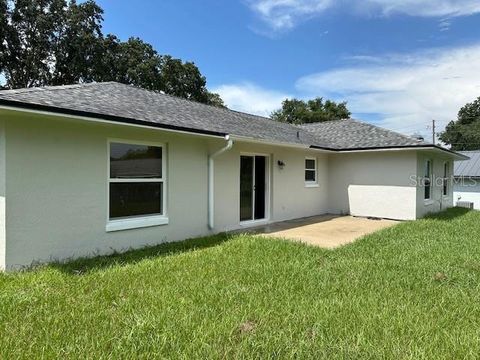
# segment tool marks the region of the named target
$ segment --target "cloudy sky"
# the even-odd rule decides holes
[[[105,11],[105,32],[114,32],[124,39],[130,36],[138,36],[153,44],[159,52],[194,61],[206,76],[210,90],[219,92],[230,108],[267,116],[280,105],[283,99],[293,97],[306,99],[319,96],[347,102],[355,117],[409,134],[416,132],[428,134],[430,121],[435,118],[440,128],[455,117],[460,107],[480,96],[480,0],[188,0],[136,1],[98,0]]]

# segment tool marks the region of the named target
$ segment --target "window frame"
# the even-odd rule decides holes
[[[107,218],[106,231],[108,232],[138,228],[164,225],[168,224],[167,199],[167,171],[166,167],[167,161],[167,147],[165,143],[153,142],[138,140],[111,138],[107,138],[107,178],[106,185],[107,189],[106,210],[106,220]],[[134,216],[110,219],[110,183],[161,183],[161,196],[162,214],[155,214]],[[111,178],[111,168],[110,155],[112,142],[113,143],[159,147],[162,149],[162,174],[161,178]]]
[[[449,192],[450,188],[449,184],[450,168],[450,163],[449,161],[445,161],[443,164],[443,169],[442,188],[442,194],[444,198],[450,197],[449,196]]]
[[[433,160],[431,159],[425,159],[424,163],[424,167],[423,171],[424,171],[423,177],[424,193],[424,201],[427,202],[431,202],[433,198],[432,196],[433,188],[432,184],[433,166]],[[428,178],[429,195],[428,199],[426,196],[427,180]],[[429,170],[427,175],[425,172],[426,168],[427,167],[427,163],[429,163],[428,170]]]
[[[305,187],[318,187],[318,162],[316,157],[305,157],[304,162],[304,177]],[[315,178],[316,179],[312,181],[310,180],[305,180],[307,171],[314,171]],[[307,169],[307,160],[311,160],[314,161],[314,169]]]

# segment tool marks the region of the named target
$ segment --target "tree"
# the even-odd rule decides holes
[[[441,133],[439,137],[441,141],[451,146],[452,150],[460,151],[469,150],[476,150],[480,149],[480,97],[470,103],[468,103],[459,110],[456,121],[451,121],[446,127],[445,131]]]
[[[6,47],[5,41],[2,40],[6,38],[5,37],[7,28],[7,4],[6,0],[0,0],[0,74],[4,71],[3,67]]]
[[[103,19],[102,15],[104,11],[93,1],[89,0],[78,5],[75,0],[70,0],[68,7],[65,11],[62,26],[54,44],[54,50],[55,66],[52,77],[51,83],[55,85],[68,84],[93,81],[95,77],[96,63],[101,55],[102,43],[102,33],[101,28]]]
[[[163,89],[166,93],[203,103],[222,107],[224,106],[223,102],[218,94],[210,93],[206,87],[206,79],[200,72],[197,66],[192,62],[187,62],[183,63],[181,60],[172,58],[171,56],[162,56],[161,79]]]
[[[114,81],[127,84],[131,84],[151,90],[158,91],[163,91],[161,80],[161,57],[152,46],[138,38],[131,38],[127,41],[123,42],[114,35],[109,34],[103,41],[101,53],[100,57],[96,65],[94,77],[94,81]]]
[[[294,124],[313,123],[348,118],[351,114],[346,105],[346,102],[339,103],[329,100],[325,101],[320,97],[306,101],[295,99],[287,99],[282,102],[282,108],[273,112],[271,116],[273,120]]]
[[[124,42],[112,34],[102,35],[103,10],[92,0],[87,0],[77,5],[77,0],[0,0],[0,74],[4,75],[6,82],[5,87],[10,89],[49,85],[61,85],[97,81],[115,81],[169,94],[200,102],[217,106],[224,106],[219,94],[209,93],[206,87],[206,79],[193,62],[185,62],[167,55],[161,55],[149,44],[138,38],[131,38]]]
[[[53,54],[54,38],[60,30],[64,16],[65,0],[15,0],[6,2],[6,10],[3,16],[7,19],[2,41],[4,45],[1,67],[6,79],[8,88],[20,88],[47,85],[51,78],[50,66],[54,60]]]

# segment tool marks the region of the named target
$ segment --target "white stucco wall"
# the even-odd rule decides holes
[[[6,202],[5,179],[6,167],[5,158],[6,150],[5,146],[6,136],[5,138],[4,120],[0,118],[0,271],[5,269],[6,234],[6,207],[5,209]]]
[[[215,161],[215,227],[212,232],[207,225],[208,154],[214,152],[225,145],[225,140],[163,131],[108,124],[101,124],[72,119],[5,111],[1,114],[0,129],[0,267],[17,268],[38,261],[64,260],[68,258],[103,254],[210,234],[216,232],[241,228],[239,216],[240,181],[240,155],[244,153],[268,155],[270,162],[270,191],[267,223],[322,214],[329,212],[399,219],[414,219],[419,211],[418,199],[421,192],[410,180],[420,166],[414,151],[329,154],[315,150],[236,142],[231,150],[219,156]],[[143,142],[164,143],[167,149],[167,210],[169,221],[167,225],[113,232],[106,232],[108,205],[108,162],[107,142],[109,138]],[[305,157],[317,159],[317,187],[306,187],[304,179]],[[280,160],[286,164],[282,170],[276,163]]]
[[[474,203],[474,209],[480,210],[480,179],[474,179],[465,178],[461,179],[456,179],[456,182],[454,184],[454,189],[453,200],[455,204],[458,201],[468,201]]]
[[[322,214],[328,212],[327,199],[327,181],[328,177],[327,156],[320,152],[312,150],[242,143],[235,143],[232,149],[215,160],[215,220],[216,228],[223,231],[241,228],[239,204],[240,194],[240,155],[244,153],[268,155],[270,159],[270,190],[269,222],[279,221]],[[318,187],[306,187],[304,179],[305,157],[313,157],[317,159],[317,169]],[[280,159],[286,166],[281,170],[277,163]]]
[[[424,200],[424,187],[420,181],[417,185],[417,218],[420,218],[430,213],[434,213],[448,208],[453,206],[453,191],[452,180],[450,180],[448,191],[448,196],[443,196],[442,178],[444,171],[444,163],[449,161],[450,176],[453,168],[453,161],[448,155],[442,156],[437,152],[423,151],[417,153],[417,172],[419,180],[424,176],[425,162],[426,159],[431,159],[433,164],[432,173],[432,190],[431,200]]]
[[[202,138],[157,131],[110,125],[95,125],[76,120],[64,120],[32,116],[10,117],[6,120],[8,170],[6,177],[8,196],[11,200],[7,204],[7,239],[6,254],[8,267],[30,264],[33,260],[40,261],[108,253],[118,251],[208,234],[207,221],[207,164],[208,142]],[[166,143],[168,148],[167,197],[168,225],[106,233],[107,213],[107,171],[108,167],[107,142],[108,137],[119,139],[148,141]]]
[[[239,219],[239,170],[240,154],[246,152],[270,155],[270,195],[269,222],[321,214],[327,212],[327,156],[316,151],[241,143],[236,143],[231,151],[217,158],[215,162],[215,229],[210,231],[207,225],[207,208],[208,154],[224,146],[225,140],[115,125],[87,123],[81,120],[24,114],[11,112],[7,113],[5,125],[8,136],[6,158],[9,170],[6,174],[6,187],[8,191],[6,245],[6,266],[11,269],[31,264],[33,260],[40,262],[103,254],[170,241],[182,240],[241,227]],[[108,138],[167,144],[167,199],[168,225],[112,232],[106,232],[108,205],[108,165],[107,142]],[[318,187],[304,187],[304,161],[306,156],[317,157]],[[279,159],[287,165],[281,170],[276,164]]]
[[[385,151],[383,152],[371,152],[345,153],[330,155],[328,163],[329,168],[328,179],[329,196],[328,201],[330,212],[358,216],[367,216],[405,220],[416,219],[416,187],[410,180],[411,176],[416,174],[416,154],[412,151]]]

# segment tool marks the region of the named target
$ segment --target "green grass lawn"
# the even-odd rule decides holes
[[[453,209],[440,215],[419,221],[405,223],[379,232],[336,250],[326,250],[285,241],[242,235],[212,237],[165,245],[125,254],[45,267],[23,273],[0,275],[0,358],[162,358],[342,358],[444,359],[477,358],[480,353],[480,212],[467,212],[461,209]]]

